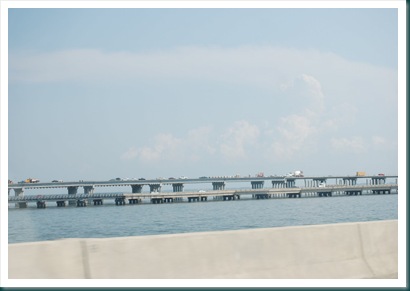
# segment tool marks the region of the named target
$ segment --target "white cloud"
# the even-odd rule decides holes
[[[230,160],[234,160],[247,157],[246,148],[248,146],[252,146],[257,148],[257,140],[260,134],[260,131],[258,127],[247,122],[242,120],[243,121],[238,121],[232,126],[227,129],[221,136],[220,153],[226,158]]]
[[[380,128],[380,136],[372,138],[368,131],[370,119],[375,116],[394,116],[397,111],[397,72],[393,70],[347,60],[335,54],[315,51],[290,49],[267,46],[244,46],[231,48],[211,47],[186,47],[146,53],[124,52],[105,52],[98,50],[74,50],[40,54],[9,55],[9,83],[34,82],[44,83],[70,81],[89,83],[127,82],[171,80],[176,87],[184,89],[188,80],[196,80],[201,82],[233,85],[234,89],[243,86],[273,97],[278,107],[272,106],[272,115],[265,117],[272,125],[268,128],[243,120],[233,124],[224,129],[213,128],[205,126],[196,128],[179,137],[169,133],[155,136],[149,144],[142,146],[131,145],[120,157],[124,160],[138,160],[148,162],[168,160],[189,161],[199,161],[207,157],[222,157],[232,160],[246,158],[251,151],[275,159],[287,156],[290,160],[295,154],[306,155],[317,148],[318,140],[329,140],[332,136],[331,144],[333,149],[361,152],[366,147],[359,138],[348,139],[339,137],[349,136],[352,124],[362,132],[367,132],[362,136],[371,141],[374,148],[388,147],[385,141],[396,137],[394,119],[375,120]],[[329,137],[322,135],[328,132],[333,133]],[[389,148],[394,148],[391,142]]]
[[[266,87],[285,88],[294,76],[301,76],[304,82],[309,85],[312,95],[321,96],[322,87],[311,75],[324,76],[337,74],[338,80],[352,80],[359,81],[367,76],[388,78],[392,75],[390,70],[377,69],[373,66],[350,62],[334,54],[308,50],[300,50],[268,46],[242,46],[229,48],[215,47],[183,47],[167,50],[142,53],[128,52],[105,52],[95,49],[87,49],[69,50],[38,54],[9,54],[9,81],[14,82],[44,82],[67,81],[89,82],[96,81],[127,81],[142,78],[146,79],[153,78],[181,79],[214,80],[232,83],[246,83]],[[330,74],[329,69],[335,71]],[[359,72],[359,76],[353,76]]]
[[[121,159],[126,160],[130,160],[135,159],[138,155],[139,150],[138,149],[134,147],[130,147],[128,150],[121,155]]]
[[[293,101],[293,106],[296,108],[303,108],[303,110],[308,109],[308,110],[317,114],[321,113],[324,109],[325,105],[325,96],[322,90],[321,84],[317,78],[311,75],[303,73],[298,75],[279,85],[280,89],[283,93],[285,97]]]
[[[358,153],[364,153],[366,150],[365,142],[363,138],[355,136],[356,137],[346,138],[333,138],[330,140],[331,144],[331,147],[335,150],[339,152]]]
[[[312,106],[311,110],[313,110],[316,112],[321,112],[324,108],[324,95],[322,91],[322,87],[319,81],[312,76],[304,74],[303,73],[302,77],[304,81],[307,85],[309,94],[311,96],[312,102]]]
[[[305,140],[317,131],[316,127],[312,123],[311,119],[310,119],[308,114],[304,115],[292,115],[285,117],[281,119],[281,124],[278,128],[278,131],[287,142],[301,144]]]
[[[295,153],[302,153],[306,152],[309,147],[310,139],[317,133],[318,129],[311,121],[308,115],[291,115],[281,119],[280,125],[277,128],[277,134],[273,141],[270,149],[274,155],[273,158],[293,158]]]
[[[208,126],[201,126],[203,127],[196,128],[188,131],[186,141],[185,139],[184,143],[195,152],[200,152],[202,150],[206,153],[213,155],[216,151],[216,150],[215,146],[210,143],[212,131],[212,127]],[[194,155],[196,158],[198,153],[195,153]]]
[[[372,139],[372,143],[375,145],[385,145],[386,143],[386,142],[385,138],[384,138],[380,136],[373,136]]]
[[[282,85],[282,91],[288,91],[295,99],[295,107],[298,102],[303,102],[302,108],[298,113],[285,116],[281,118],[277,126],[270,149],[273,153],[275,158],[292,158],[295,153],[303,153],[309,151],[309,144],[313,143],[314,137],[321,131],[325,129],[327,125],[322,115],[325,108],[325,95],[323,94],[320,82],[313,76],[306,74],[302,74],[291,81]]]
[[[121,155],[121,159],[126,160],[132,160],[138,157],[141,161],[148,162],[153,162],[161,160],[177,160],[182,153],[180,149],[183,142],[182,140],[175,137],[171,134],[158,134],[154,139],[154,145],[151,147],[144,146],[144,147],[137,148],[134,146],[131,147],[125,152]]]
[[[178,138],[169,133],[155,136],[152,145],[139,147],[132,146],[120,156],[122,160],[132,160],[137,159],[143,162],[156,162],[165,161],[192,162],[207,159],[211,156],[219,155],[229,160],[236,160],[246,158],[248,149],[253,150],[259,147],[258,138],[261,130],[256,126],[244,120],[235,122],[232,126],[227,128],[219,135],[213,132],[212,128],[207,126],[197,128],[189,130],[185,136]]]
[[[159,161],[161,157],[162,149],[157,147],[151,148],[147,147],[143,147],[139,149],[137,149],[136,154],[134,157],[137,157],[137,155],[140,159],[141,160],[146,162]]]
[[[360,111],[356,106],[352,104],[347,101],[341,100],[337,107],[330,108],[326,108],[327,114],[326,113],[327,118],[323,122],[325,127],[334,131],[335,131],[342,127],[350,127],[355,124],[357,124],[358,115]]]
[[[378,136],[372,136],[371,139],[371,143],[374,149],[384,151],[389,151],[394,150],[398,148],[398,140],[388,139],[382,136],[376,135]]]
[[[212,130],[210,127],[203,126],[189,131],[185,137],[179,138],[170,133],[162,133],[157,135],[153,138],[152,145],[139,147],[132,146],[120,156],[122,160],[132,160],[137,159],[143,162],[150,163],[150,162],[173,161],[183,162],[188,161],[197,161],[203,158],[203,154],[208,155],[215,153],[215,149],[209,141]]]

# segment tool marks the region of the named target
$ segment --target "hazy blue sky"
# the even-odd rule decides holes
[[[46,182],[54,179],[73,180],[103,180],[118,177],[191,177],[221,175],[253,175],[261,171],[268,175],[303,169],[306,175],[353,175],[357,172],[398,174],[398,91],[397,54],[398,38],[396,9],[10,9],[9,15],[9,177],[17,182],[31,176]]]

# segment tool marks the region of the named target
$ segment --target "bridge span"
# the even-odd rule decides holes
[[[397,184],[398,175],[390,176],[322,176],[296,177],[280,176],[258,177],[209,177],[177,179],[166,179],[162,178],[145,180],[145,179],[134,180],[86,181],[59,182],[41,183],[17,183],[8,185],[8,195],[13,189],[16,196],[24,195],[24,189],[38,189],[67,188],[68,194],[75,195],[78,193],[78,188],[82,187],[84,190],[84,194],[92,194],[96,187],[107,187],[130,186],[132,193],[142,193],[143,186],[149,186],[150,192],[160,192],[163,185],[171,185],[174,192],[183,192],[184,185],[188,184],[211,183],[214,190],[225,190],[226,183],[251,182],[251,189],[261,189],[266,187],[265,182],[271,182],[271,188],[291,188],[296,186],[296,181],[303,181],[305,187],[318,187],[322,184],[326,184],[328,180],[333,181],[335,185],[356,185],[358,180],[368,185],[377,185],[386,184],[386,180],[393,180]]]
[[[218,190],[194,192],[192,191],[187,192],[123,193],[100,193],[78,194],[40,195],[29,195],[9,196],[8,203],[14,203],[19,208],[26,208],[29,202],[35,202],[38,208],[46,208],[46,202],[56,202],[58,207],[65,207],[67,204],[72,206],[83,207],[90,205],[103,205],[103,201],[109,199],[114,199],[116,205],[136,204],[147,203],[158,204],[180,202],[195,202],[213,200],[238,200],[245,196],[255,199],[288,198],[317,197],[347,196],[356,195],[383,194],[398,193],[398,184],[379,184],[377,185],[335,185],[323,187],[304,187],[282,188],[249,189],[233,190]]]

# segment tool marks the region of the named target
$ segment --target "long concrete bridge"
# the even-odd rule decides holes
[[[243,182],[251,182],[251,189],[260,189],[264,188],[266,182],[271,182],[272,188],[291,188],[296,187],[296,181],[302,180],[305,187],[318,187],[320,184],[325,183],[329,180],[335,180],[335,185],[356,185],[358,180],[365,181],[364,184],[375,185],[379,185],[386,184],[386,179],[394,179],[397,185],[397,175],[391,176],[326,176],[304,177],[273,176],[265,177],[211,177],[176,179],[149,179],[129,180],[92,181],[64,182],[36,183],[26,183],[8,184],[8,191],[10,196],[10,190],[14,190],[16,196],[24,195],[24,189],[38,189],[61,188],[66,188],[69,194],[74,195],[78,193],[78,188],[82,187],[84,190],[84,194],[92,194],[96,187],[107,187],[130,186],[132,193],[142,193],[143,186],[148,185],[151,192],[161,192],[162,185],[172,185],[173,192],[182,192],[185,184],[211,183],[214,190],[225,190],[226,183]]]
[[[46,201],[51,202],[56,202],[58,207],[63,207],[67,205],[82,207],[89,205],[102,205],[104,200],[110,199],[114,199],[116,205],[135,204],[140,204],[146,202],[155,204],[179,202],[195,202],[213,200],[238,200],[245,195],[254,199],[287,198],[316,197],[326,197],[346,195],[379,194],[390,194],[398,191],[398,184],[373,184],[371,185],[334,185],[323,187],[306,187],[276,188],[233,190],[218,190],[194,192],[193,191],[183,192],[171,192],[139,193],[98,193],[76,194],[42,195],[27,195],[9,196],[8,203],[15,203],[16,207],[22,208],[26,208],[29,202],[36,202],[37,208],[46,208]]]

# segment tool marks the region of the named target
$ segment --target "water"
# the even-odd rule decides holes
[[[9,243],[40,241],[68,238],[94,238],[117,237],[211,231],[274,227],[368,221],[394,219],[398,219],[398,194],[389,195],[375,195],[345,196],[322,198],[276,199],[254,200],[214,201],[190,203],[148,204],[118,206],[112,205],[81,207],[71,207],[38,209],[32,206],[25,209],[9,208]]]

